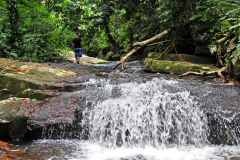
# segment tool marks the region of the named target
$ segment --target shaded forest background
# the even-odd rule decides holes
[[[213,55],[219,60],[221,65],[228,65],[230,61],[234,64],[240,57],[240,0],[80,0],[1,0],[0,5],[0,57],[18,59],[29,61],[47,60],[59,54],[63,50],[71,50],[71,43],[76,33],[79,34],[84,43],[84,49],[99,51],[109,47],[113,54],[121,57],[128,53],[132,48],[132,44],[146,40],[170,28],[176,28],[160,40],[157,40],[152,43],[152,50],[156,52],[164,52],[174,42],[177,51],[181,53],[186,53],[193,54],[197,46],[206,46],[210,48]],[[169,52],[174,50],[172,47]],[[138,54],[142,54],[141,50]]]

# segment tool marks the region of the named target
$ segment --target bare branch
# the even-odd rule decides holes
[[[217,71],[212,71],[208,72],[204,71],[194,72],[190,71],[179,76],[180,77],[185,76],[191,74],[205,76],[203,75],[208,75],[217,73],[220,78],[222,78],[222,82],[225,83],[227,82],[226,78],[222,75],[222,72],[228,68],[228,66],[226,66],[222,68]]]

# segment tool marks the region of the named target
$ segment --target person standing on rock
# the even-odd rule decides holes
[[[83,45],[83,43],[81,39],[80,40],[79,35],[75,35],[77,36],[73,39],[73,42],[72,47],[75,54],[76,62],[77,63],[79,64],[80,57],[82,57],[82,50],[81,45]]]

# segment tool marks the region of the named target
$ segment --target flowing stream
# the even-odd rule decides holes
[[[86,99],[86,104],[92,104],[82,110],[82,119],[76,124],[80,126],[84,129],[79,132],[79,138],[75,139],[61,139],[51,140],[51,135],[55,128],[48,129],[44,130],[43,139],[26,144],[19,144],[19,148],[24,148],[29,155],[34,154],[39,159],[110,160],[211,160],[240,159],[240,138],[239,115],[238,110],[232,108],[239,108],[239,102],[240,88],[229,84],[221,84],[215,83],[215,78],[212,82],[206,81],[193,81],[178,79],[173,79],[160,74],[143,74],[138,71],[133,71],[129,70],[128,72],[99,73],[99,78],[90,79],[84,84],[88,90],[88,94],[93,96]],[[80,90],[70,94],[80,95],[84,92]]]

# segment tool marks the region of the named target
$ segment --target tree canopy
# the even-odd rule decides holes
[[[240,57],[240,4],[239,0],[146,0],[80,0],[42,0],[38,1],[32,0],[4,0],[0,2],[0,38],[0,57],[5,57],[26,60],[33,60],[48,59],[60,49],[69,49],[72,40],[75,34],[79,34],[83,41],[86,49],[93,47],[100,49],[109,46],[111,47],[114,54],[124,54],[124,51],[131,51],[133,43],[143,41],[152,37],[175,25],[178,28],[166,36],[164,40],[183,40],[175,42],[177,50],[184,52],[193,52],[196,46],[201,45],[212,47],[216,47],[216,53],[220,50],[225,51],[225,54],[219,55],[224,59],[225,65],[231,61],[236,62]],[[155,51],[163,52],[168,47],[171,41],[164,43],[157,43],[156,40]],[[231,35],[228,39],[221,44],[215,44],[218,39]],[[237,52],[228,52],[229,47],[235,42]]]

